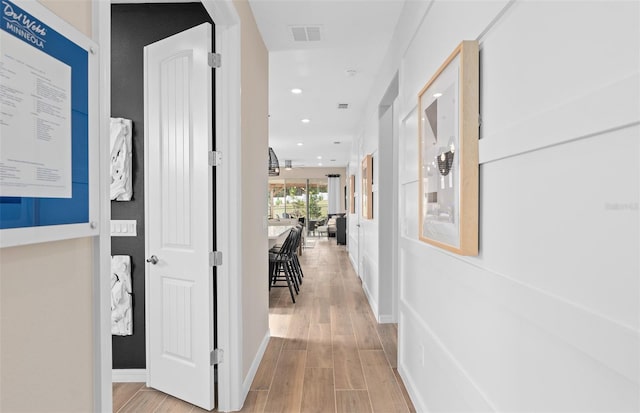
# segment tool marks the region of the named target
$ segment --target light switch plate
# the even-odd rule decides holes
[[[111,230],[111,236],[137,236],[137,228],[136,220],[111,220],[110,226]]]

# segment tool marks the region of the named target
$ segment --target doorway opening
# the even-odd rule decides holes
[[[238,75],[240,47],[240,34],[239,17],[232,3],[214,0],[201,0],[202,5],[211,19],[216,15],[215,38],[216,49],[225,54],[227,68],[232,69],[223,73],[215,72],[216,83],[225,85],[214,92],[216,102],[224,101],[225,105],[218,104],[215,108],[215,119],[220,120],[214,125],[217,136],[217,150],[224,152],[228,159],[240,158],[238,122],[240,118],[240,80]],[[218,348],[237,349],[241,342],[242,323],[239,306],[234,304],[240,291],[238,279],[229,276],[239,261],[238,253],[230,246],[238,243],[239,235],[232,230],[239,226],[239,215],[224,203],[215,214],[220,223],[220,217],[226,218],[215,230],[215,240],[219,249],[229,252],[225,257],[225,266],[218,269],[216,294],[219,308],[224,308],[224,313],[216,318],[217,330],[224,333],[218,338]],[[110,315],[107,304],[110,295],[108,282],[103,282],[109,275],[110,238],[107,232],[100,240],[100,303],[96,305],[96,318],[100,319],[100,328],[96,330],[96,396],[95,400],[96,410],[105,411],[112,410],[112,381],[146,381],[146,362],[143,368],[112,369],[112,355],[112,338],[110,334]],[[241,369],[241,355],[233,351],[226,351],[224,365],[218,367],[218,410],[233,410],[239,408],[244,398],[241,377],[236,372]],[[111,25],[111,3],[101,1],[94,9],[94,27],[100,46],[101,61],[111,61],[112,30]],[[229,162],[217,168],[215,192],[216,199],[237,199],[241,190],[237,177],[239,173],[238,163]],[[109,117],[114,115],[111,106],[111,96],[116,94],[111,85],[111,65],[101,65],[100,81],[101,119],[101,135],[107,136]],[[109,210],[108,185],[101,192],[103,210]],[[109,152],[108,144],[101,146],[101,162],[108,164]],[[105,211],[101,225],[105,228],[109,228],[109,213]],[[144,293],[134,305],[144,308]],[[143,263],[134,264],[144,268],[146,257],[142,254]],[[134,168],[143,168],[134,158]],[[141,5],[142,1],[133,0],[131,5]],[[138,232],[143,233],[145,225],[139,225]],[[137,324],[144,332],[144,324]],[[141,83],[133,87],[143,88]],[[186,6],[186,1],[178,6]]]

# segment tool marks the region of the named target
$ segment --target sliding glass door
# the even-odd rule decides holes
[[[268,193],[268,215],[270,219],[290,219],[306,218],[308,213],[307,180],[303,179],[291,180],[293,179],[270,179]]]
[[[285,200],[285,183],[284,179],[269,179],[268,198],[268,215],[269,219],[277,219],[283,216],[286,211]]]
[[[316,235],[317,233],[316,228],[325,224],[328,211],[328,200],[327,179],[308,179],[309,191],[309,199],[308,203],[309,209],[308,215],[309,217],[307,225],[308,233],[310,235]]]
[[[287,179],[285,183],[286,191],[286,200],[285,205],[286,209],[285,214],[286,214],[285,218],[292,218],[296,219],[303,218],[306,220],[307,214],[307,207],[308,203],[307,198],[307,179],[301,179],[295,180],[291,179]]]
[[[270,219],[305,218],[305,223],[310,235],[315,234],[315,227],[323,225],[328,213],[328,197],[327,178],[322,178],[308,179],[302,178],[294,179],[270,178],[268,192],[268,215]]]

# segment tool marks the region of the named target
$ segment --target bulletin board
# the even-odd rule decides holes
[[[98,235],[98,184],[97,69],[96,44],[37,2],[1,0],[0,19],[0,247],[18,245],[94,235]]]

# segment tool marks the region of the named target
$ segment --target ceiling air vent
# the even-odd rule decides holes
[[[338,103],[338,104],[337,108],[340,109],[348,109],[349,105],[350,104],[344,103]]]
[[[290,26],[294,41],[300,42],[315,41],[321,41],[321,26]]]

